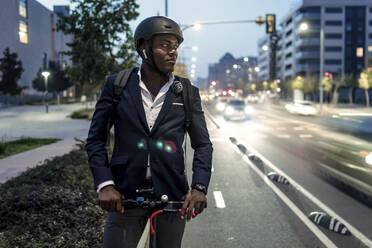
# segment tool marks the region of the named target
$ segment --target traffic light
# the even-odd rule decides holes
[[[266,33],[271,34],[276,32],[276,18],[275,14],[266,14]]]

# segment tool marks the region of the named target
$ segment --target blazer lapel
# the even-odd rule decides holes
[[[151,128],[151,133],[152,133],[159,127],[162,120],[168,113],[171,107],[173,102],[174,102],[176,97],[174,93],[169,89],[167,93],[162,107],[152,129]]]
[[[149,130],[143,105],[141,91],[140,89],[138,76],[137,74],[138,70],[134,71],[131,77],[133,79],[128,81],[128,88],[130,96],[133,102],[138,114],[139,118],[141,122],[145,128],[145,129],[149,134]]]

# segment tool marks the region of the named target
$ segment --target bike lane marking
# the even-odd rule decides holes
[[[221,191],[214,191],[213,193],[215,200],[217,209],[218,208],[226,208],[225,202],[222,195]]]
[[[318,199],[308,191],[297,183],[297,182],[290,177],[284,172],[277,167],[251,146],[243,142],[241,144],[245,146],[248,150],[258,155],[265,164],[277,173],[287,178],[291,185],[299,191],[310,200],[330,215],[337,219],[345,225],[354,236],[362,242],[369,247],[372,247],[372,241],[339,215],[325,204]],[[320,232],[318,228],[311,222],[308,219],[290,200],[290,199],[285,196],[264,174],[260,171],[256,167],[249,159],[245,154],[243,158],[247,163],[250,167],[254,169],[274,191],[278,191],[294,205],[301,213],[306,219],[308,221],[316,228],[318,232]],[[239,149],[232,144],[234,150],[240,153]],[[331,240],[329,240],[322,232],[321,234],[334,245]],[[318,234],[314,232],[316,235]]]
[[[273,191],[294,213],[314,234],[326,247],[331,248],[337,248],[337,247],[324,233],[320,231],[316,225],[311,221],[308,218],[286,195],[271,182],[269,178],[252,163],[246,155],[242,155],[243,159],[256,173]],[[238,153],[241,154],[240,150],[235,146],[232,144],[233,149]]]

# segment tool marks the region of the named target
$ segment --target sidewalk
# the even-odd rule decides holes
[[[18,175],[24,171],[28,168],[33,167],[39,165],[43,163],[45,159],[50,159],[56,156],[61,156],[68,153],[75,148],[76,141],[72,138],[68,138],[49,145],[44,146],[21,153],[1,159],[0,160],[0,183],[3,183],[9,179]]]

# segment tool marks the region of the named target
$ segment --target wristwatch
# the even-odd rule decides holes
[[[191,188],[199,191],[205,193],[203,194],[207,194],[207,190],[205,185],[198,183],[194,184],[191,186]]]

